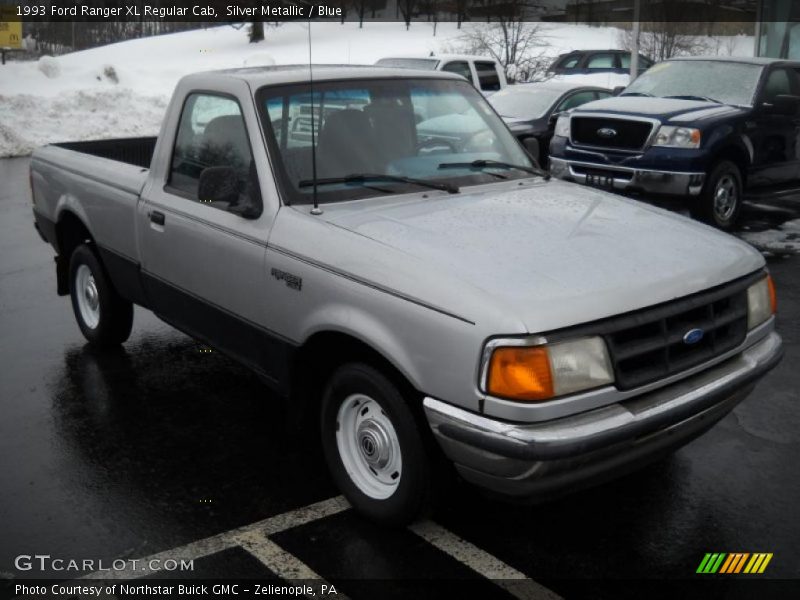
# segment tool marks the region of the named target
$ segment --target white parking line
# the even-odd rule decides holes
[[[529,578],[525,575],[497,558],[435,523],[427,520],[410,525],[410,530],[431,544],[497,585],[505,589],[514,596],[522,600],[558,600],[560,596]]]
[[[199,559],[231,548],[240,547],[247,551],[284,580],[300,579],[315,580],[326,583],[322,577],[297,557],[282,548],[268,537],[339,513],[351,508],[343,496],[337,496],[311,505],[283,513],[257,522],[146,557],[136,560],[136,568],[114,571],[101,571],[90,573],[80,579],[136,579],[157,573],[158,569],[150,569],[151,564],[163,564],[169,559],[179,563]],[[507,591],[519,600],[561,600],[558,595],[497,558],[430,520],[409,525],[410,530],[440,550]],[[338,598],[347,599],[339,592]]]
[[[263,535],[260,531],[251,531],[236,538],[242,547],[255,557],[275,574],[285,580],[294,580],[298,579],[309,580],[317,580],[321,583],[328,584],[325,580],[297,557],[282,548],[277,544]],[[342,600],[348,600],[345,595],[339,592],[336,597]],[[307,597],[312,598],[316,596],[313,590]]]
[[[163,565],[166,560],[186,561],[199,559],[240,545],[237,539],[252,532],[261,532],[265,537],[315,521],[343,511],[351,507],[342,496],[337,496],[311,505],[274,516],[257,522],[146,557],[137,560],[137,569],[130,568],[116,571],[99,571],[88,574],[80,579],[133,579],[148,576],[159,571],[149,569],[152,562]]]

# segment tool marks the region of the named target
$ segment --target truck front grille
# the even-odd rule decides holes
[[[758,274],[708,291],[604,321],[587,328],[593,333],[602,335],[607,344],[615,374],[616,386],[622,390],[635,388],[687,370],[736,348],[743,342],[747,333],[747,287],[762,275]],[[688,332],[696,329],[703,330],[702,338],[692,343],[687,343],[685,337]]]
[[[574,144],[632,151],[642,150],[652,131],[654,124],[644,121],[630,120],[602,117],[591,117],[573,116],[571,120],[571,137]]]

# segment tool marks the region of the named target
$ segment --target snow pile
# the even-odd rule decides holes
[[[740,234],[742,238],[762,252],[774,255],[800,254],[800,219],[795,219],[784,223],[777,229],[755,232],[744,232]]]
[[[27,154],[36,146],[59,141],[157,134],[161,118],[173,89],[180,77],[192,72],[244,66],[306,63],[308,59],[308,23],[291,22],[266,29],[266,40],[257,44],[250,44],[244,29],[224,26],[128,41],[57,57],[43,57],[37,62],[12,62],[0,67],[0,157]],[[312,60],[316,63],[369,64],[388,55],[428,55],[458,48],[462,36],[473,27],[484,27],[484,23],[464,23],[460,31],[454,23],[438,23],[435,37],[432,23],[416,22],[407,30],[404,23],[365,22],[361,29],[357,23],[313,22],[312,27]],[[619,30],[615,28],[543,23],[540,28],[548,43],[547,53],[553,56],[573,49],[618,48]],[[752,37],[749,45],[741,44],[747,54],[752,52]],[[618,85],[612,81],[602,85]]]
[[[56,79],[60,74],[60,66],[57,59],[51,56],[41,56],[37,63],[37,68],[44,76],[50,79]]]

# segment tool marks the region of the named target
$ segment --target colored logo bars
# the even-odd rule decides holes
[[[762,574],[773,557],[773,553],[706,553],[703,559],[697,569],[695,573],[704,574],[713,574],[717,573],[724,574]]]

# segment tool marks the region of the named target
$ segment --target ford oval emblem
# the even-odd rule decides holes
[[[601,137],[606,138],[612,138],[617,135],[617,131],[612,128],[601,128],[597,130],[597,134]]]
[[[704,330],[697,328],[690,330],[684,334],[683,339],[684,344],[689,345],[693,345],[699,343],[703,339],[704,335]]]

